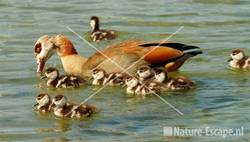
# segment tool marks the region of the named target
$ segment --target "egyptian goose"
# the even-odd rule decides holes
[[[51,98],[48,94],[42,93],[40,94],[38,94],[36,98],[36,103],[33,107],[34,109],[44,113],[49,112],[52,110],[52,106],[51,108],[52,102]]]
[[[88,117],[89,117],[94,113],[96,112],[95,108],[92,106],[84,104],[81,104],[81,105],[69,103],[67,97],[63,95],[58,95],[54,97],[52,101],[53,102],[54,114],[59,117],[77,118]]]
[[[100,69],[94,69],[92,72],[93,82],[92,80],[92,85],[99,85],[116,86],[120,86],[124,84],[123,75],[120,73],[112,73],[106,74],[104,70]]]
[[[49,67],[45,72],[45,76],[42,78],[48,78],[47,82],[47,86],[57,88],[75,88],[80,86],[84,81],[84,80],[76,76],[72,75],[62,75],[60,76],[58,69],[51,67]]]
[[[91,37],[92,41],[97,42],[103,40],[112,40],[116,38],[115,32],[114,31],[101,29],[100,29],[99,25],[100,27],[100,21],[98,17],[96,16],[92,16],[90,19],[91,35]]]
[[[250,70],[250,57],[245,55],[244,51],[241,49],[235,49],[235,51],[234,49],[230,55],[231,57],[228,61],[229,63],[229,67],[230,66],[237,69],[243,69]]]
[[[37,64],[37,72],[42,72],[46,62],[51,56],[56,51],[58,55],[61,60],[64,70],[68,74],[72,74],[77,76],[86,77],[91,77],[91,73],[93,69],[98,68],[104,69],[107,73],[114,72],[123,72],[125,68],[128,73],[135,75],[138,66],[149,64],[152,66],[165,66],[168,71],[175,71],[189,58],[197,55],[202,53],[199,47],[186,45],[179,43],[171,43],[151,42],[147,42],[139,40],[132,40],[112,45],[103,50],[102,49],[102,54],[98,52],[93,55],[88,59],[79,55],[68,37],[61,35],[57,35],[52,37],[47,36],[43,36],[38,39],[35,45],[35,52]],[[109,59],[105,58],[109,56]],[[115,62],[111,62],[110,59],[113,61]],[[133,65],[133,67],[129,66]]]

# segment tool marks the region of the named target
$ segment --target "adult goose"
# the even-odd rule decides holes
[[[104,69],[107,73],[114,72],[123,72],[125,68],[130,74],[135,74],[138,67],[144,64],[148,64],[152,66],[165,66],[169,72],[174,71],[181,67],[184,62],[189,58],[197,55],[202,53],[201,49],[196,46],[191,46],[179,43],[170,42],[166,42],[156,41],[146,42],[142,40],[131,40],[112,45],[101,51],[101,53],[97,52],[89,58],[84,57],[78,54],[73,44],[67,36],[62,35],[58,35],[52,36],[45,35],[40,37],[35,44],[34,50],[37,63],[37,72],[42,72],[44,68],[46,61],[56,52],[61,60],[64,70],[68,74],[70,74],[82,77],[91,77],[92,70],[96,68]],[[133,67],[128,67],[134,64]]]

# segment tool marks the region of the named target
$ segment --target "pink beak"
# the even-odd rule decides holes
[[[43,71],[45,64],[45,63],[44,59],[37,59],[37,73],[41,73]]]

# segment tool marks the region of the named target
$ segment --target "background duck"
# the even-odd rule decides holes
[[[38,94],[36,98],[36,104],[33,106],[35,110],[37,110],[43,112],[50,112],[52,108],[51,109],[52,102],[51,98],[48,94],[42,93],[40,94]]]
[[[100,29],[100,21],[98,17],[96,16],[92,16],[90,19],[91,34],[90,38],[91,36],[92,41],[97,42],[103,40],[112,40],[116,38],[115,32],[111,30],[108,30]]]
[[[186,45],[179,43],[168,43],[166,42],[162,43],[159,41],[146,42],[141,40],[132,40],[112,45],[101,51],[102,53],[97,52],[89,58],[86,58],[79,55],[68,37],[61,35],[58,35],[48,38],[48,36],[43,36],[39,38],[35,45],[35,51],[37,63],[37,71],[41,73],[46,62],[51,56],[56,51],[63,65],[64,71],[68,74],[72,74],[77,76],[86,77],[91,77],[91,73],[93,69],[98,68],[104,69],[107,73],[114,72],[123,72],[125,68],[129,74],[135,75],[137,68],[142,65],[149,64],[152,66],[163,66],[169,71],[175,71],[189,58],[197,55],[202,53],[199,47]],[[133,67],[129,66],[133,65]]]
[[[52,101],[53,103],[54,110],[54,114],[59,117],[77,118],[87,117],[91,116],[95,111],[96,113],[96,109],[92,106],[84,104],[79,105],[75,104],[69,103],[67,97],[63,95],[58,95],[54,97]]]
[[[230,55],[232,57],[228,60],[229,64],[229,66],[233,67],[234,68],[241,69],[245,69],[249,70],[250,68],[250,60],[249,56],[246,56],[244,51],[241,49],[235,49],[235,51],[234,49]]]
[[[80,84],[84,82],[83,79],[81,79],[78,77],[71,75],[64,75],[60,76],[58,69],[51,67],[47,69],[46,69],[44,78],[48,78],[47,85],[47,86],[51,87],[60,88],[72,88],[79,87]]]

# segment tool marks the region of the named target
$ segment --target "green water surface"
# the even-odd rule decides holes
[[[250,54],[250,0],[134,0],[22,0],[0,0],[0,141],[31,142],[39,141],[44,142],[56,142],[101,141],[105,142],[132,141],[154,142],[159,141],[194,142],[203,141],[207,142],[230,141],[250,141],[249,127],[250,99],[250,73],[230,70],[227,66],[227,60],[232,49],[237,48],[245,48]],[[83,121],[58,119],[51,115],[40,115],[32,110],[36,95],[41,92],[46,92],[52,95],[61,94],[67,95],[73,102],[80,102],[99,89],[98,87],[84,86],[78,89],[64,90],[58,90],[48,89],[35,73],[36,67],[33,51],[34,44],[39,37],[45,34],[64,34],[69,36],[80,54],[86,56],[93,55],[95,51],[65,27],[69,26],[82,35],[89,31],[89,18],[94,15],[100,16],[103,27],[119,31],[119,37],[116,41],[93,43],[100,49],[115,42],[131,39],[140,39],[153,40],[165,38],[182,26],[185,27],[170,40],[199,46],[203,49],[204,54],[191,59],[177,72],[171,75],[185,75],[197,82],[198,86],[196,90],[184,92],[165,93],[161,96],[185,114],[181,116],[158,98],[154,97],[143,99],[130,97],[124,93],[124,89],[107,87],[99,93],[88,102],[101,109],[100,113],[89,119]],[[220,137],[163,137],[163,126],[178,126],[196,128],[210,127],[219,128],[237,128],[244,126],[244,137],[228,137],[224,139]],[[61,63],[57,56],[53,56],[46,65],[58,67],[62,71]]]

